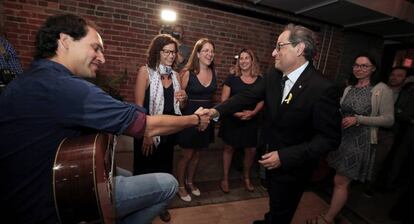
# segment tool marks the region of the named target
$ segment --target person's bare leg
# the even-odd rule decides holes
[[[179,185],[179,190],[178,192],[181,197],[184,197],[188,195],[188,193],[185,188],[185,176],[186,172],[189,162],[193,156],[194,152],[194,150],[192,149],[183,149],[182,152],[182,154],[177,164],[177,177]]]
[[[327,212],[324,216],[327,221],[332,223],[334,219],[339,213],[344,206],[347,200],[348,196],[348,188],[351,181],[348,177],[338,174],[336,174],[334,178],[334,188],[330,206]]]
[[[223,152],[223,178],[220,184],[221,184],[221,187],[222,191],[226,193],[229,192],[229,172],[234,152],[234,148],[229,145],[224,145]]]
[[[245,188],[249,191],[253,191],[254,190],[254,186],[251,184],[250,177],[251,168],[255,158],[256,152],[256,148],[252,147],[250,148],[245,148],[244,153],[244,159],[243,166],[244,164],[243,172],[243,176],[245,184]]]
[[[199,190],[194,184],[193,180],[196,172],[197,167],[199,160],[200,151],[198,150],[194,150],[192,157],[189,162],[188,169],[187,182],[188,186],[192,192]],[[198,196],[197,194],[196,196]]]

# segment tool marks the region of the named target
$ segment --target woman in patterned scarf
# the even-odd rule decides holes
[[[135,103],[146,108],[149,115],[165,114],[174,115],[181,115],[180,107],[184,104],[186,97],[185,91],[181,89],[178,73],[173,70],[176,58],[177,50],[177,42],[172,36],[165,34],[161,34],[154,37],[149,47],[148,51],[147,64],[140,68],[137,76],[135,88]],[[173,156],[175,140],[175,135],[149,137],[145,136],[141,139],[134,139],[134,175],[141,174],[159,172],[172,173],[173,161]],[[166,209],[159,215],[163,221],[170,221],[170,216]]]

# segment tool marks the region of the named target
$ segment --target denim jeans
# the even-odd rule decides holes
[[[178,188],[178,184],[176,179],[172,175],[164,173],[152,173],[141,175],[131,176],[127,177],[123,176],[116,176],[115,181],[115,205],[118,219],[117,223],[124,224],[148,224],[166,208],[171,200],[177,192]]]

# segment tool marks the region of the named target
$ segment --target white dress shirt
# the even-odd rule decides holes
[[[310,61],[306,61],[304,64],[292,72],[286,75],[288,78],[285,83],[282,100],[281,101],[281,105],[297,80],[303,72],[308,65]]]

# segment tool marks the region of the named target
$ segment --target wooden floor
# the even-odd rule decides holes
[[[251,224],[254,220],[263,219],[263,215],[268,209],[268,197],[248,200],[208,205],[173,209],[169,210],[172,218],[170,222],[172,224],[195,224],[193,223],[202,224]],[[315,194],[311,192],[305,192],[302,198],[296,213],[292,222],[294,224],[304,224],[307,219],[323,212],[326,211],[328,205],[320,198]],[[153,223],[156,224],[164,224],[158,217]],[[348,224],[349,222],[345,220],[341,220],[340,224]]]

